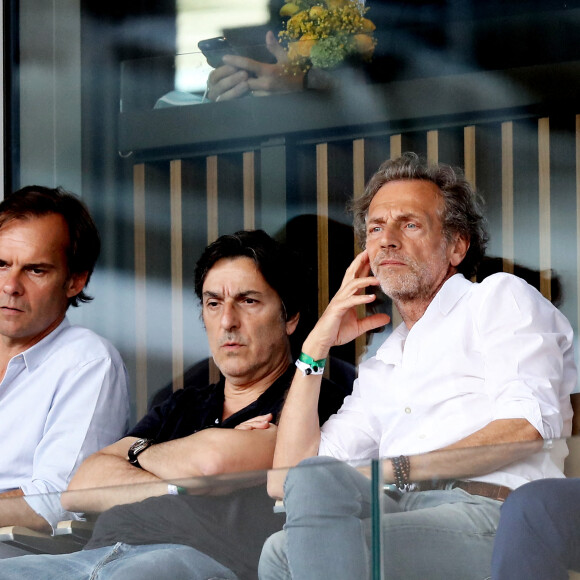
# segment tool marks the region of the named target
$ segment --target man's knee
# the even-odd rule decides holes
[[[328,490],[337,485],[340,487],[349,486],[356,471],[352,467],[345,463],[330,457],[319,456],[321,457],[312,457],[304,460],[295,467],[289,470],[285,484],[285,498],[289,492],[299,493],[303,492],[310,493],[314,490],[321,489]]]
[[[501,516],[504,520],[509,518],[512,521],[535,521],[539,512],[545,512],[545,508],[558,496],[554,493],[553,484],[553,480],[536,480],[520,487],[511,493],[502,507],[501,512]]]
[[[272,580],[277,579],[290,578],[287,560],[286,541],[286,535],[284,531],[280,531],[270,536],[266,541],[263,547],[259,563],[258,571],[260,580]]]

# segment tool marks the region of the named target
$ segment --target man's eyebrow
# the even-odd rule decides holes
[[[24,269],[53,269],[56,267],[54,264],[47,262],[41,262],[39,263],[32,263],[26,264],[24,265]]]
[[[236,299],[242,299],[248,297],[259,297],[263,295],[263,293],[257,290],[246,290],[238,293],[233,297]],[[214,292],[208,290],[203,292],[203,296],[209,298],[221,298],[222,294],[218,292]]]
[[[423,216],[415,212],[405,212],[395,216],[392,221],[405,221],[411,219],[422,219]],[[378,216],[376,217],[368,217],[368,223],[385,223],[387,220],[383,217]]]

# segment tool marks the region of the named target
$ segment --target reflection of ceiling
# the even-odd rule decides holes
[[[258,24],[262,24],[268,20],[268,0],[177,0],[177,52],[182,54],[197,51],[197,44],[199,40],[218,36],[222,34],[223,29],[228,28]]]

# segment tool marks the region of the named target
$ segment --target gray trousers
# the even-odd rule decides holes
[[[329,458],[318,457],[307,460],[289,472],[285,484],[285,500],[287,519],[284,529],[268,539],[262,552],[259,570],[260,580],[354,580],[370,578],[370,517],[371,485],[368,479],[346,464]],[[398,502],[385,495],[382,521],[382,554],[386,580],[481,580],[489,578],[494,537],[498,525],[501,502],[470,494],[460,489],[405,493]]]

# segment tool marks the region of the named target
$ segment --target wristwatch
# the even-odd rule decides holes
[[[138,455],[154,444],[156,442],[152,439],[140,438],[132,444],[128,451],[128,461],[133,465],[139,468],[142,468],[138,460]]]

